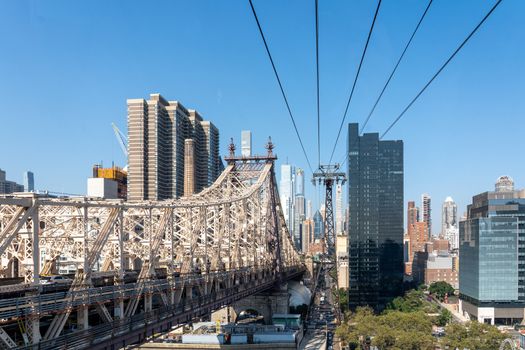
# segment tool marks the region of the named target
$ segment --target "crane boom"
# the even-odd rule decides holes
[[[125,136],[118,128],[114,123],[111,123],[112,127],[118,142],[126,158],[128,157],[128,153],[126,143],[126,138]]]

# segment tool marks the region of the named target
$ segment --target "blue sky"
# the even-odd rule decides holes
[[[249,8],[248,1],[91,1],[13,1],[0,1],[0,102],[0,167],[8,172],[8,178],[21,182],[25,169],[35,171],[36,188],[73,193],[84,193],[86,180],[96,162],[124,164],[124,159],[110,126],[113,121],[126,132],[126,99],[146,97],[155,91],[182,102],[187,108],[195,108],[219,127],[223,154],[231,136],[239,143],[241,129],[252,129],[254,145],[261,153],[267,137],[271,135],[280,159],[307,168]],[[421,193],[427,192],[433,197],[434,227],[439,227],[441,202],[449,195],[456,199],[461,214],[474,194],[491,189],[496,178],[502,174],[512,175],[518,187],[525,187],[525,163],[523,159],[525,52],[523,41],[525,34],[525,1],[505,0],[481,29],[390,133],[387,138],[405,140],[405,202],[412,198],[419,202]],[[316,137],[314,15],[313,1],[253,0],[312,162],[317,165]],[[436,0],[366,130],[382,132],[490,8],[494,1],[469,1]],[[321,162],[327,162],[345,106],[376,3],[372,1],[320,1],[321,133]],[[385,0],[382,5],[347,120],[362,123],[426,5],[426,1],[407,0],[403,1]],[[336,159],[343,159],[346,137],[344,132],[336,153]],[[314,188],[307,186],[307,196],[314,199]]]

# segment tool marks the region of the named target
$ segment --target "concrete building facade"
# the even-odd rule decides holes
[[[314,236],[314,221],[311,219],[307,218],[303,223],[302,228],[302,237],[301,241],[302,245],[301,248],[302,252],[306,254],[307,253],[309,252],[310,243],[313,242]]]
[[[347,289],[349,286],[349,273],[348,250],[348,236],[344,234],[340,234],[336,236],[336,254],[337,264],[338,284],[338,288],[342,288]]]
[[[106,199],[115,199],[119,198],[118,195],[118,184],[115,180],[99,177],[97,178],[88,178],[87,183],[87,196],[92,197]]]
[[[199,192],[214,181],[218,177],[222,163],[219,156],[219,133],[216,127],[209,121],[204,121],[197,111],[187,109],[178,101],[168,101],[159,94],[151,94],[149,100],[141,99],[128,99],[128,200],[159,200],[177,198],[184,194],[184,183],[185,143],[187,138],[195,141],[194,149],[195,177],[194,182],[195,192]]]

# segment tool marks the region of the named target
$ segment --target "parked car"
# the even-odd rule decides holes
[[[52,276],[42,276],[40,280],[42,284],[46,285],[57,284],[68,284],[72,283],[72,279],[65,277],[61,275],[54,275]]]

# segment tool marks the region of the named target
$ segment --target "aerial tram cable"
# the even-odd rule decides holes
[[[296,134],[298,138],[300,145],[307,162],[309,169],[313,174],[313,169],[303,143],[294,118],[286,95],[283,87],[278,73],[272,57],[265,37],[261,26],[256,12],[252,2],[252,0],[248,0],[254,17],[256,22],[267,53],[280,89],[282,95],[285,103]]]
[[[464,46],[477,31],[500,4],[503,0],[498,0],[489,11],[476,26],[457,48],[438,70],[426,84],[396,118],[383,133],[380,137],[381,141],[399,120],[403,117],[408,110],[422,94],[435,79],[444,69],[456,55]],[[341,163],[341,168],[348,159],[348,152],[346,152],[343,160]],[[425,12],[422,17],[424,17],[425,13],[427,12],[432,0],[431,0],[427,6]],[[421,23],[421,19],[419,25]]]
[[[470,33],[457,48],[452,54],[425,85],[403,110],[395,119],[381,136],[380,139],[383,139],[386,135],[392,128],[405,114],[408,110],[414,103],[423,93],[428,87],[435,79],[444,69],[469,40],[477,31],[489,17],[499,5],[503,0],[498,0],[493,6],[490,10]]]
[[[361,69],[367,50],[370,40],[374,27],[380,7],[382,0],[379,0],[375,12],[369,31],[365,46],[363,50],[358,68],[352,87],[346,106],[344,114],[342,119],[340,125],[337,136],[330,158],[329,163],[331,163],[343,126],[346,119],[347,114],[349,107],[351,101],[355,90],[356,85]]]
[[[361,128],[361,134],[362,134],[368,123],[378,104],[389,84],[396,71],[409,47],[413,39],[425,17],[431,5],[433,0],[430,0],[414,30],[404,49],[392,71],[385,84],[381,91],[368,115]]]
[[[315,17],[316,51],[316,70],[317,92],[317,137],[318,165],[319,169],[321,164],[320,147],[320,90],[319,67],[319,28],[318,5],[318,0],[315,0]]]

